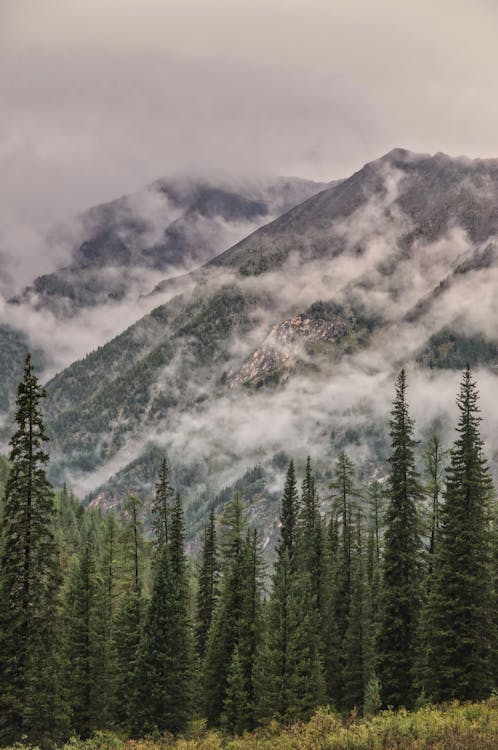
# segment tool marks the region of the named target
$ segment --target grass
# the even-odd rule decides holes
[[[396,712],[386,711],[372,718],[362,719],[353,715],[345,719],[327,709],[320,709],[309,722],[283,727],[274,722],[267,727],[239,737],[231,737],[207,730],[200,724],[194,724],[189,733],[179,738],[168,736],[146,738],[141,740],[125,740],[114,734],[100,733],[85,741],[74,739],[65,745],[64,750],[498,750],[498,697],[485,702],[476,704],[453,704],[441,707],[427,706],[413,712],[400,711]]]

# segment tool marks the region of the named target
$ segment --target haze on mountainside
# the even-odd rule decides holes
[[[152,466],[165,447],[178,464],[178,480],[190,501],[199,503],[207,485],[216,493],[259,463],[258,495],[264,507],[281,481],[281,450],[292,451],[302,460],[310,444],[325,466],[341,445],[350,447],[367,473],[378,469],[385,458],[385,434],[369,426],[388,402],[393,373],[403,362],[413,365],[413,401],[422,434],[434,419],[452,424],[455,370],[468,360],[485,368],[481,386],[486,407],[491,399],[497,343],[493,326],[495,289],[496,162],[472,158],[498,155],[498,112],[494,90],[496,7],[488,2],[419,3],[410,9],[390,0],[378,4],[310,2],[304,15],[299,1],[285,2],[286,34],[281,34],[284,3],[158,3],[109,0],[105,11],[98,3],[44,3],[53,23],[40,37],[40,5],[29,0],[4,3],[1,10],[0,85],[5,92],[2,120],[0,256],[1,410],[6,421],[24,352],[29,348],[48,387],[53,481],[68,480],[82,495],[106,484],[98,502],[109,505],[131,487],[150,491]]]

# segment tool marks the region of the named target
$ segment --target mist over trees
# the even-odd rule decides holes
[[[278,720],[285,723],[309,719],[321,705],[371,715],[384,706],[413,708],[426,702],[484,699],[498,686],[498,574],[497,504],[481,437],[478,390],[469,368],[463,373],[457,404],[456,440],[447,452],[436,434],[423,446],[415,441],[406,372],[398,374],[390,419],[391,449],[387,481],[359,484],[354,463],[344,451],[337,456],[330,485],[318,491],[312,459],[308,457],[301,478],[290,460],[281,499],[279,534],[272,566],[264,562],[260,541],[239,495],[229,498],[218,518],[211,510],[194,560],[187,557],[182,500],[173,486],[166,458],[161,465],[152,508],[152,533],[145,533],[142,499],[131,495],[118,515],[83,507],[67,488],[55,492],[44,475],[48,459],[42,413],[44,393],[36,378],[28,355],[19,389],[9,461],[0,460],[1,510],[0,567],[0,741],[4,746],[21,740],[46,746],[75,734],[87,737],[97,730],[115,729],[137,739],[150,733],[183,732],[196,717],[232,735]]]

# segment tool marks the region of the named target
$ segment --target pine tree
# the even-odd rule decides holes
[[[335,701],[340,704],[344,703],[342,697],[346,654],[344,648],[344,641],[350,622],[350,612],[353,584],[353,567],[352,552],[354,540],[354,525],[353,521],[360,493],[355,484],[355,466],[343,450],[337,458],[334,468],[334,477],[329,486],[332,491],[331,496],[333,503],[333,515],[336,526],[337,542],[334,589],[334,609],[328,616],[334,620],[335,636],[335,642],[329,646],[337,651],[338,655],[333,664],[335,674],[333,680],[335,684],[334,695]],[[328,684],[332,683],[329,676]]]
[[[196,635],[197,649],[199,656],[204,657],[208,635],[216,604],[218,593],[218,580],[219,574],[214,509],[211,509],[208,523],[204,530],[204,536],[199,573],[199,584],[196,602],[196,612],[197,620]]]
[[[83,550],[71,577],[68,598],[68,626],[69,646],[68,650],[69,662],[68,680],[71,705],[71,722],[73,731],[83,737],[87,737],[95,730],[101,727],[102,689],[98,667],[99,629],[103,612],[99,608],[99,585],[93,535],[90,529],[86,536]]]
[[[363,543],[361,515],[358,510],[357,514],[355,534],[356,538],[352,543],[351,595],[348,616],[347,626],[343,642],[342,695],[341,708],[350,711],[355,708],[361,709],[365,698],[366,690],[372,670],[372,662],[369,625],[369,613],[366,593]]]
[[[439,534],[440,499],[443,488],[443,462],[445,454],[442,448],[441,441],[437,435],[433,435],[430,440],[424,453],[426,476],[426,493],[430,501],[429,543],[428,548],[428,582],[430,587],[431,580],[434,570],[434,563],[436,556],[438,532]]]
[[[174,502],[175,494],[169,480],[169,470],[166,459],[163,459],[156,488],[154,499],[152,505],[152,522],[154,537],[158,548],[161,549],[163,544],[168,542],[168,534],[170,521],[169,518]]]
[[[291,459],[288,467],[282,500],[280,520],[281,527],[280,532],[281,540],[280,544],[282,549],[288,550],[290,560],[294,561],[297,543],[297,532],[299,504],[294,464]]]
[[[492,635],[493,609],[490,538],[490,503],[493,492],[491,477],[483,452],[483,446],[479,426],[481,420],[478,404],[478,390],[468,367],[464,374],[457,401],[460,414],[457,429],[458,435],[450,455],[450,463],[446,473],[446,486],[443,505],[440,512],[440,524],[436,562],[424,630],[426,641],[424,691],[434,700],[478,700],[488,696],[492,686]]]
[[[19,385],[15,416],[17,429],[10,442],[10,472],[5,491],[2,525],[0,568],[0,742],[10,744],[24,737],[34,744],[62,738],[67,726],[61,679],[61,623],[59,550],[54,537],[54,494],[45,474],[48,456],[45,450],[46,437],[41,410],[41,401],[45,394],[32,370],[30,354],[26,358],[23,379]]]
[[[255,727],[255,669],[256,655],[261,641],[263,624],[262,619],[261,584],[263,576],[263,571],[257,533],[255,530],[247,533],[246,540],[243,548],[242,569],[242,599],[239,634],[237,648],[244,680],[244,689],[247,696],[246,721],[243,728],[250,729]]]
[[[142,502],[135,495],[129,495],[124,510],[124,525],[121,543],[123,556],[122,589],[119,605],[117,605],[114,623],[114,645],[116,670],[115,679],[115,712],[117,723],[127,726],[130,713],[130,702],[133,691],[134,679],[144,608],[142,585],[141,558],[142,522],[141,518]]]
[[[250,721],[250,716],[249,712],[250,700],[245,688],[245,678],[240,659],[238,646],[235,646],[228,675],[226,693],[223,705],[223,710],[220,723],[224,731],[230,734],[240,735],[248,728]]]
[[[398,376],[390,426],[392,447],[388,488],[389,504],[386,514],[385,546],[383,568],[383,580],[381,622],[378,642],[379,656],[379,676],[382,687],[384,704],[395,707],[412,705],[415,697],[414,689],[417,637],[422,591],[421,543],[419,505],[421,501],[422,492],[415,464],[415,442],[413,436],[413,422],[409,415],[406,399],[406,376],[403,369]]]
[[[298,536],[300,564],[301,570],[306,573],[309,577],[314,604],[319,618],[322,614],[324,577],[323,550],[322,538],[323,534],[322,521],[319,508],[319,500],[315,485],[315,480],[312,470],[311,458],[308,456],[306,463],[305,475],[303,479],[299,510],[299,517]]]
[[[271,597],[268,604],[265,638],[259,649],[256,671],[257,693],[257,716],[263,721],[276,716],[285,721],[307,718],[324,699],[325,687],[321,654],[320,625],[317,589],[321,586],[322,572],[321,546],[317,544],[317,533],[321,528],[311,463],[308,458],[301,500],[298,559],[294,561],[294,545],[288,525],[282,521],[289,518],[289,498],[295,499],[294,493],[289,491],[291,484],[288,473],[282,504],[281,516],[282,520],[280,541],[277,547],[277,559],[273,576]]]
[[[240,498],[236,496],[225,508],[221,521],[223,532],[223,578],[218,601],[208,638],[203,666],[202,695],[203,710],[210,726],[218,724],[222,713],[228,684],[228,676],[234,648],[239,642],[242,612],[244,605],[244,585],[245,563],[243,532],[246,522]]]
[[[171,513],[171,522],[168,541],[162,533],[154,539],[156,564],[154,573],[152,595],[139,648],[134,682],[135,686],[132,701],[131,724],[133,732],[139,736],[156,729],[162,732],[178,732],[185,729],[190,716],[191,700],[191,657],[190,630],[187,611],[188,599],[187,569],[184,548],[184,532],[183,513],[179,495],[177,495]]]

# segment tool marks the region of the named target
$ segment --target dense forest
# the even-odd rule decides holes
[[[28,355],[18,393],[10,457],[0,460],[0,744],[8,745],[21,741],[47,746],[109,730],[131,738],[184,733],[197,721],[231,736],[273,725],[310,720],[320,707],[330,706],[339,713],[373,717],[384,707],[422,709],[428,703],[487,700],[498,686],[498,530],[495,495],[481,437],[477,386],[468,368],[464,371],[457,399],[459,417],[453,446],[448,451],[437,434],[425,445],[418,445],[409,411],[406,372],[398,374],[390,419],[391,451],[387,481],[358,486],[354,462],[343,452],[337,456],[327,493],[318,493],[310,457],[301,478],[290,461],[281,498],[279,537],[271,570],[263,561],[260,538],[247,521],[241,496],[227,498],[221,513],[209,515],[195,560],[186,555],[182,500],[170,482],[170,468],[164,458],[152,506],[150,528],[144,528],[145,512],[141,499],[131,494],[118,515],[83,507],[67,488],[55,491],[45,476],[49,459],[42,409],[44,395]]]

